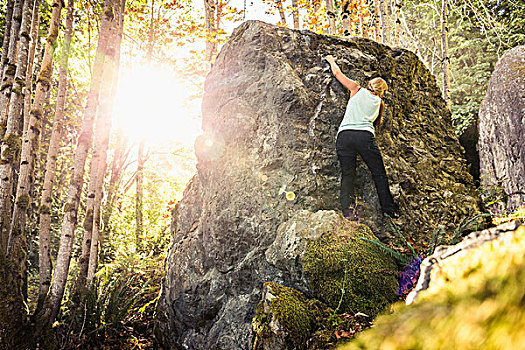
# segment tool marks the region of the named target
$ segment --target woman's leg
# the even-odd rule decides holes
[[[342,172],[341,177],[340,196],[341,210],[347,210],[352,202],[355,195],[354,191],[356,172],[356,162],[357,152],[354,147],[352,140],[352,131],[344,131],[339,133],[336,144],[337,154]]]
[[[396,215],[397,209],[395,206],[390,190],[387,176],[382,156],[374,137],[371,133],[368,133],[367,137],[363,139],[363,142],[359,148],[359,153],[367,165],[371,172],[373,180],[374,180],[382,211],[392,217]]]

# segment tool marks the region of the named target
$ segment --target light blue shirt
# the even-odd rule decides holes
[[[381,103],[381,99],[379,96],[373,95],[370,91],[365,88],[360,88],[358,92],[354,96],[349,99],[346,109],[344,117],[339,127],[338,133],[344,130],[363,130],[368,131],[374,134],[375,129],[373,123],[378,116]]]

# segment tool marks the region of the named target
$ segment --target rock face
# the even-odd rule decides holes
[[[480,174],[482,187],[488,191],[495,192],[502,201],[501,209],[513,210],[525,203],[525,144],[524,140],[525,128],[525,46],[518,46],[506,52],[497,64],[490,80],[486,96],[481,106],[479,117],[479,142]]]
[[[430,234],[439,225],[450,228],[458,224],[463,217],[478,214],[481,207],[451,125],[450,116],[433,77],[412,52],[388,47],[365,39],[346,40],[249,21],[237,28],[221,51],[206,81],[203,105],[203,136],[196,141],[198,172],[187,188],[178,211],[177,225],[167,265],[167,275],[159,303],[157,332],[173,349],[248,349],[251,345],[251,322],[261,295],[262,283],[269,281],[310,293],[307,281],[301,275],[301,261],[295,261],[302,242],[277,234],[306,223],[316,214],[330,222],[337,214],[329,210],[338,210],[339,169],[335,151],[336,132],[343,115],[349,94],[333,77],[322,57],[331,54],[337,57],[344,73],[365,85],[370,78],[382,75],[391,87],[385,96],[386,112],[385,121],[377,133],[377,141],[382,150],[393,193],[401,207],[402,217],[398,222],[400,228],[407,236],[423,245],[430,240]],[[368,171],[361,162],[358,171],[358,185],[369,215],[362,219],[377,236],[384,237],[387,231],[381,219],[376,191]],[[296,246],[285,249],[288,238]],[[324,229],[332,224],[328,222],[317,224]]]

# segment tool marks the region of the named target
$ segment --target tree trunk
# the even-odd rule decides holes
[[[334,0],[326,0],[326,10],[328,18],[329,26],[329,34],[333,36],[336,32],[335,17],[334,4]]]
[[[400,35],[400,31],[401,23],[400,18],[401,4],[401,0],[397,0],[395,3],[395,46],[399,48],[400,42],[399,44]]]
[[[0,140],[4,137],[6,130],[9,102],[15,74],[17,68],[16,64],[17,56],[17,47],[24,5],[24,0],[16,0],[14,4],[10,28],[9,41],[7,49],[5,52],[6,57],[3,59],[2,72],[2,78],[0,88]],[[0,206],[0,214],[4,212]],[[4,51],[1,55],[4,56]]]
[[[300,29],[299,18],[299,10],[297,2],[297,0],[292,0],[292,13],[293,19],[294,29]]]
[[[105,0],[100,32],[90,89],[85,109],[81,132],[77,144],[67,200],[64,210],[64,217],[62,222],[60,244],[48,301],[44,307],[40,322],[44,322],[46,327],[56,318],[63,297],[68,275],[74,239],[75,229],[77,222],[77,216],[83,183],[83,178],[86,158],[91,145],[93,133],[93,124],[96,114],[99,99],[103,65],[107,40],[112,27],[113,15],[113,0]]]
[[[138,153],[138,159],[136,181],[136,246],[138,251],[140,248],[140,243],[141,237],[143,233],[143,169],[145,160],[144,155],[144,149],[145,143],[143,139],[139,144]]]
[[[39,291],[39,305],[41,306],[48,292],[51,281],[51,267],[50,242],[51,212],[53,199],[52,192],[56,176],[57,160],[60,142],[62,138],[63,130],[63,123],[67,89],[67,85],[68,63],[73,30],[74,0],[69,0],[66,21],[66,25],[62,55],[60,64],[58,89],[57,94],[55,114],[51,134],[47,156],[43,187],[40,205],[39,252],[39,276],[40,280]]]
[[[116,201],[123,173],[131,148],[127,146],[127,140],[122,137],[122,133],[117,132],[117,138],[116,147],[113,160],[112,159],[111,175],[108,186],[106,204],[104,208],[103,221],[103,230],[99,239],[100,244],[103,245],[104,237],[110,230],[112,212]]]
[[[106,163],[111,131],[112,121],[112,113],[118,78],[118,65],[120,58],[120,47],[122,36],[123,7],[125,3],[115,7],[115,18],[114,25],[108,47],[107,59],[104,66],[103,81],[101,89],[101,102],[95,132],[95,147],[92,160],[90,181],[88,189],[88,200],[86,208],[85,233],[85,239],[86,247],[82,246],[82,256],[86,261],[81,260],[80,269],[81,277],[80,282],[84,283],[84,278],[86,278],[86,286],[90,284],[94,276],[96,267],[100,222],[100,211],[103,194],[102,190],[104,185],[104,181],[107,167]],[[85,248],[89,250],[84,254]],[[91,211],[91,215],[87,214]]]
[[[351,11],[350,13],[351,5],[351,0],[344,2],[342,9],[342,15],[343,35],[346,36],[351,36]]]
[[[9,45],[10,39],[10,35],[11,27],[13,12],[15,1],[13,0],[8,0],[8,2],[6,6],[6,17],[5,21],[6,21],[4,29],[4,34],[2,46],[2,53],[0,63],[0,67],[3,67],[6,62]]]
[[[27,0],[24,5],[20,29],[20,33],[17,62],[16,67],[9,104],[9,111],[4,139],[2,139],[0,161],[0,229],[5,232],[9,232],[9,225],[11,221],[11,198],[13,193],[15,169],[17,165],[21,143],[20,139],[22,123],[23,95],[30,43],[30,36],[32,13],[34,0]]]
[[[32,42],[29,54],[28,64],[25,84],[24,103],[24,113],[23,111],[24,121],[23,134],[26,132],[27,126],[29,122],[29,118],[31,107],[32,88],[34,63],[36,49],[37,43],[39,40],[38,36],[38,32],[40,21],[39,10],[40,0],[36,0],[34,5],[31,29],[31,34]]]
[[[450,86],[450,72],[449,68],[450,60],[448,49],[448,12],[447,14],[448,6],[448,0],[442,0],[441,32],[442,59],[443,81],[443,97],[446,103],[446,106],[450,109],[451,105]]]
[[[382,43],[389,45],[390,45],[390,27],[389,29],[390,24],[389,23],[388,0],[380,0],[380,13],[382,32]]]
[[[286,19],[282,2],[282,0],[276,0],[276,2],[280,17],[280,23],[282,26],[286,26]]]
[[[211,62],[213,59],[217,51],[217,28],[215,28],[215,13],[217,4],[216,1],[218,0],[204,0],[205,16],[206,42],[206,60]]]
[[[1,245],[0,254],[0,300],[3,300],[0,304],[0,349],[20,349],[29,348],[30,340],[28,336],[29,327],[25,305],[25,289],[27,276],[26,271],[26,249],[12,250],[6,254],[5,245]],[[2,148],[8,151],[13,151],[18,145],[19,140],[18,131],[11,127],[16,124],[12,118],[21,118],[23,85],[25,81],[25,73],[27,66],[27,58],[30,42],[30,32],[33,4],[35,0],[26,2],[22,12],[18,11],[14,12],[22,14],[20,30],[20,46],[18,50],[18,61],[15,72],[16,78],[15,85],[13,89],[15,93],[9,104],[10,112],[8,121],[9,131],[8,137],[13,139],[13,148]],[[8,222],[10,211],[5,206],[1,212],[3,224]],[[10,183],[12,174],[9,174],[9,178],[1,177],[2,188],[7,188],[11,191],[11,187],[4,186],[6,182]],[[15,156],[7,155],[2,152],[2,160],[7,159],[11,162],[15,161]],[[2,164],[2,170],[9,170],[5,166],[13,164]],[[5,204],[10,204],[10,192]],[[12,18],[16,22],[18,18]]]
[[[379,42],[381,38],[381,28],[382,24],[380,12],[380,3],[378,3],[382,0],[373,0],[374,2],[374,20],[375,32],[374,34],[376,43],[377,42]]]

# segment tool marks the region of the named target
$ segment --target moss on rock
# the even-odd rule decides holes
[[[294,289],[283,286],[273,282],[266,282],[263,288],[263,298],[257,307],[256,314],[252,322],[253,340],[253,350],[270,349],[300,349],[317,350],[332,349],[339,343],[347,340],[364,327],[368,326],[367,320],[359,319],[347,314],[341,315],[335,314],[333,309],[316,299],[309,299],[302,293]]]
[[[439,269],[433,269],[429,289],[421,293],[417,302],[409,306],[398,303],[394,314],[379,317],[375,327],[361,334],[357,339],[340,350],[365,349],[520,349],[525,343],[525,311],[524,306],[525,294],[525,226],[522,225],[513,235],[502,240],[496,240],[461,254],[457,254],[441,262]]]
[[[391,272],[397,271],[398,267],[393,259],[381,251],[377,247],[359,239],[361,236],[370,239],[375,238],[367,226],[351,222],[344,222],[342,226],[332,232],[327,233],[309,243],[303,258],[303,270],[309,277],[311,285],[319,298],[329,306],[342,312],[347,312],[354,314],[361,312],[373,317],[396,299],[397,279]]]

